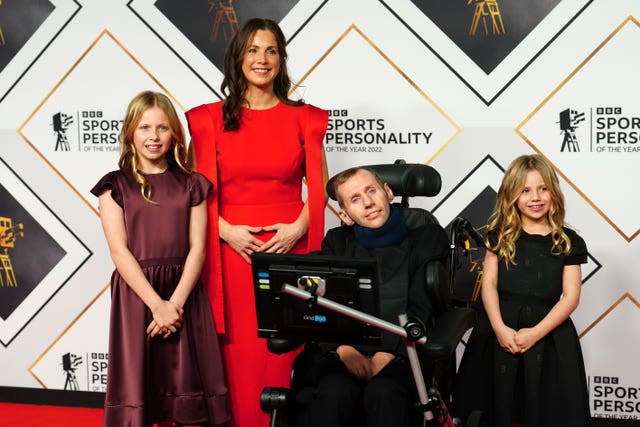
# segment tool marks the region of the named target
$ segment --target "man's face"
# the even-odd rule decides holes
[[[339,199],[343,201],[343,206],[339,212],[339,216],[344,223],[348,225],[352,225],[356,223],[361,226],[368,228],[378,228],[384,225],[388,220],[390,213],[390,203],[394,197],[392,191],[386,183],[382,187],[378,182],[373,174],[366,170],[360,170],[336,189]]]

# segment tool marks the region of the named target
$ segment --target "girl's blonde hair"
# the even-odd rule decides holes
[[[165,113],[168,119],[172,140],[172,146],[166,155],[169,166],[175,166],[187,173],[191,173],[191,169],[187,168],[187,151],[184,130],[173,105],[167,96],[161,93],[150,91],[143,91],[134,97],[128,105],[119,138],[121,147],[121,153],[118,164],[121,169],[130,168],[136,181],[140,185],[143,198],[151,203],[156,203],[151,200],[151,187],[146,177],[139,170],[136,148],[133,139],[134,133],[141,120],[143,113],[150,108],[158,107]]]
[[[522,227],[521,216],[516,204],[524,187],[527,173],[532,170],[538,170],[551,196],[551,202],[547,216],[551,231],[552,243],[551,254],[568,254],[571,249],[571,241],[563,230],[565,213],[564,199],[555,170],[551,164],[543,156],[535,154],[520,156],[511,163],[505,172],[497,197],[495,208],[486,227],[487,235],[489,231],[495,230],[497,234],[497,242],[493,246],[486,237],[485,244],[487,248],[505,260],[506,265],[515,263],[516,242],[521,233]]]

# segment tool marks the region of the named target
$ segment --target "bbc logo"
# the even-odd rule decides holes
[[[619,381],[618,377],[597,376],[594,376],[594,383],[601,384],[617,384],[620,382]]]

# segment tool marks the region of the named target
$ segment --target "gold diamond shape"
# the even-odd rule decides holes
[[[86,199],[63,173],[48,159],[44,153],[39,150],[35,144],[31,142],[24,132],[25,128],[43,106],[60,87],[85,58],[95,47],[103,37],[107,37],[127,55],[159,88],[183,111],[185,111],[184,107],[158,80],[119,40],[117,40],[109,30],[103,29],[97,37],[81,55],[60,80],[42,100],[35,109],[26,119],[18,129],[18,133],[25,141],[52,169],[76,194],[86,205],[98,215],[98,210]]]
[[[433,100],[395,63],[355,24],[351,24],[336,40],[320,57],[302,77],[295,86],[291,89],[290,93],[294,93],[315,70],[336,48],[352,31],[358,35],[386,62],[430,105],[456,130],[430,158],[423,163],[429,164],[441,154],[444,150],[457,136],[460,132],[460,128],[442,108]],[[327,204],[327,208],[337,216],[337,211],[331,204]]]
[[[445,142],[425,163],[428,164],[438,157],[444,150],[455,138],[459,134],[461,129],[441,107],[434,101],[395,63],[355,24],[351,24],[326,51],[302,77],[298,83],[291,89],[290,93],[294,93],[313,72],[345,38],[352,31],[356,33],[404,79],[408,82],[411,87],[434,108],[439,112],[452,127],[456,130]]]
[[[33,370],[35,367],[47,354],[78,321],[96,302],[110,287],[110,283],[107,283],[89,303],[85,306],[63,330],[45,349],[33,362],[29,367],[28,371],[33,377],[42,387],[44,389],[49,389],[46,385],[37,375]]]
[[[583,337],[591,331],[595,326],[601,322],[608,316],[623,302],[627,299],[631,301],[639,310],[640,308],[640,302],[632,296],[629,292],[626,292],[621,296],[594,321],[579,335],[579,339]]]
[[[621,228],[610,218],[606,215],[602,209],[598,206],[565,174],[523,133],[522,128],[569,82],[595,57],[597,53],[601,51],[621,30],[624,26],[631,22],[640,28],[640,22],[634,17],[630,15],[626,18],[575,68],[546,98],[517,126],[515,130],[518,135],[537,152],[547,158],[554,166],[559,175],[563,177],[565,181],[569,183],[577,193],[581,195],[594,210],[599,214],[628,242],[634,239],[640,232],[640,228],[629,236],[623,232]]]

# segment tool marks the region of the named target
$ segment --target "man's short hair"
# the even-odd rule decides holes
[[[340,207],[343,209],[344,205],[343,201],[338,192],[338,187],[343,184],[352,177],[356,174],[361,171],[366,171],[372,174],[379,185],[384,189],[385,182],[381,179],[379,175],[372,169],[368,167],[364,166],[357,166],[345,170],[340,173],[333,178],[333,191]]]

